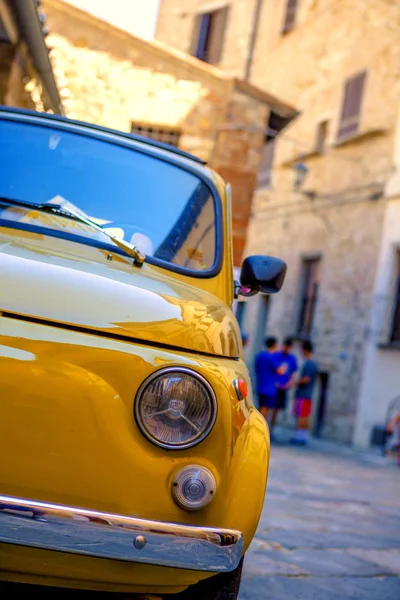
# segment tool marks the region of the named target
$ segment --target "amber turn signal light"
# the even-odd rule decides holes
[[[236,394],[239,400],[243,400],[247,397],[248,393],[248,390],[247,385],[245,381],[241,379],[235,379],[233,383],[234,389],[235,387]]]

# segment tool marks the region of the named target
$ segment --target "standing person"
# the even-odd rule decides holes
[[[302,352],[304,359],[300,376],[297,382],[294,411],[297,421],[296,432],[294,437],[291,442],[298,445],[303,445],[307,444],[309,427],[309,418],[311,414],[312,406],[312,396],[318,373],[318,366],[316,362],[313,358],[313,344],[309,341],[302,342]]]
[[[279,362],[279,358],[277,354],[277,340],[273,337],[268,337],[265,342],[266,350],[262,350],[256,355],[255,364],[255,368],[257,391],[259,399],[260,411],[268,422],[269,412],[275,409],[277,400],[277,377],[285,371],[286,367]]]
[[[270,428],[272,433],[279,411],[286,408],[287,397],[289,388],[293,385],[296,372],[298,368],[298,364],[295,355],[291,352],[293,344],[292,338],[286,338],[283,342],[281,349],[277,354],[279,362],[283,365],[286,365],[286,373],[277,376],[277,400],[276,405],[272,413]]]

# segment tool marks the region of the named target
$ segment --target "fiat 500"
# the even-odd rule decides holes
[[[193,156],[151,140],[53,116],[0,107],[0,472],[0,578],[4,581],[128,593],[142,597],[232,600],[237,597],[244,554],[253,538],[263,505],[269,461],[269,438],[266,423],[254,406],[248,371],[243,361],[240,331],[231,308],[235,295],[279,291],[287,268],[279,259],[258,256],[245,259],[239,284],[233,280],[230,190],[218,175]]]

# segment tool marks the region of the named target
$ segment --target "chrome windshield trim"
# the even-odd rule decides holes
[[[222,529],[148,520],[127,516],[41,502],[9,496],[0,496],[0,542],[43,549],[139,563],[209,572],[221,572],[234,570],[239,563],[243,550],[243,534],[236,530]]]

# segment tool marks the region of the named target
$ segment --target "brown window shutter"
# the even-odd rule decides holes
[[[357,132],[358,128],[363,94],[365,85],[366,71],[365,71],[348,80],[345,85],[343,102],[339,128],[338,135],[339,140]]]
[[[284,22],[282,30],[282,34],[288,32],[294,28],[296,20],[297,6],[297,0],[287,0],[287,2]]]
[[[225,7],[212,13],[209,36],[206,61],[211,64],[216,64],[220,62],[223,46],[224,37],[229,11],[229,7]]]
[[[273,139],[267,142],[264,147],[262,154],[260,167],[258,176],[257,187],[269,187],[271,182],[271,172],[273,163],[275,147],[275,140]]]

